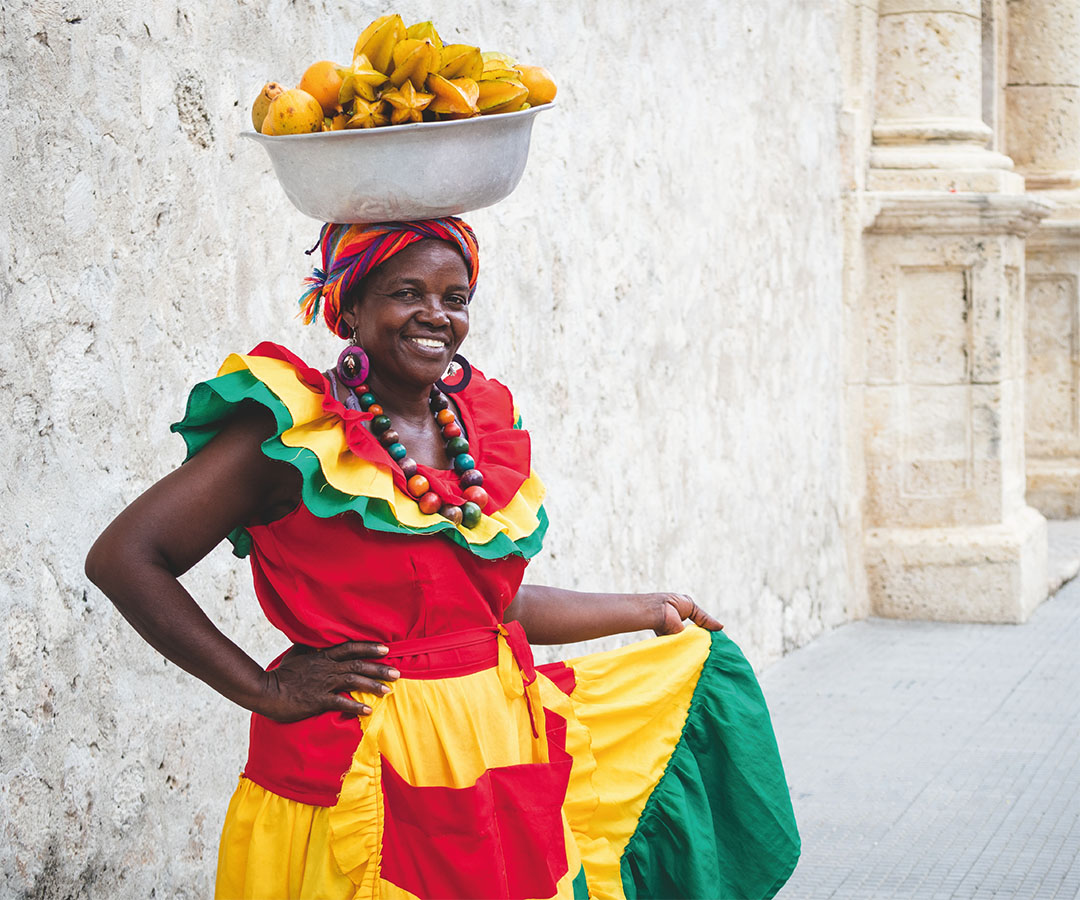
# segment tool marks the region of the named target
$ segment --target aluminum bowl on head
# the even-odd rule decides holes
[[[518,112],[480,116],[467,119],[298,135],[268,136],[249,131],[242,133],[267,149],[277,177],[290,201],[303,213],[325,223],[368,223],[455,215],[493,205],[511,193],[521,179],[527,160],[534,115],[553,106],[549,103]]]

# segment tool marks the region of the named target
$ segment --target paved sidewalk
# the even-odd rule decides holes
[[[1025,626],[1007,626],[916,623],[874,619],[845,626],[781,660],[763,673],[762,685],[771,708],[803,839],[803,858],[780,900],[831,898],[1080,898],[1080,580],[1075,580],[1040,607]]]

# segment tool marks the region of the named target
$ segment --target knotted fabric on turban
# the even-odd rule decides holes
[[[350,336],[350,328],[341,315],[342,300],[355,285],[374,268],[411,244],[428,237],[446,241],[457,247],[463,255],[468,272],[470,299],[475,290],[478,271],[478,249],[474,233],[468,224],[454,216],[437,219],[353,225],[328,223],[322,227],[319,244],[322,252],[322,269],[316,268],[313,275],[304,280],[307,287],[299,301],[304,324],[309,324],[317,318],[321,307],[326,324],[334,333],[347,340]]]

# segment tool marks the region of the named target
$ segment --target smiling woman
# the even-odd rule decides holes
[[[275,343],[227,359],[216,377],[194,387],[178,430],[188,446],[188,461],[125,509],[91,548],[86,570],[143,637],[170,659],[253,713],[247,764],[226,816],[219,856],[217,896],[330,898],[769,897],[779,889],[796,864],[799,841],[768,715],[750,666],[691,597],[676,593],[586,594],[521,583],[527,563],[539,550],[547,526],[542,485],[530,466],[530,443],[507,388],[468,365],[454,385],[441,380],[466,338],[479,265],[475,237],[464,221],[450,218],[369,226],[327,224],[321,234],[322,261],[300,301],[306,322],[319,317],[349,344],[335,367],[322,373]],[[292,645],[265,670],[217,629],[176,579],[226,537],[251,563],[257,599]],[[664,637],[562,664],[535,668],[528,643],[564,643],[643,629]]]

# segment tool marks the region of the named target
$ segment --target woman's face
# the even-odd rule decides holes
[[[449,243],[434,239],[424,239],[409,246],[380,265],[364,278],[360,299],[342,314],[368,355],[375,378],[410,386],[429,386],[441,377],[467,335],[469,327],[469,299],[468,272],[462,255]]]

